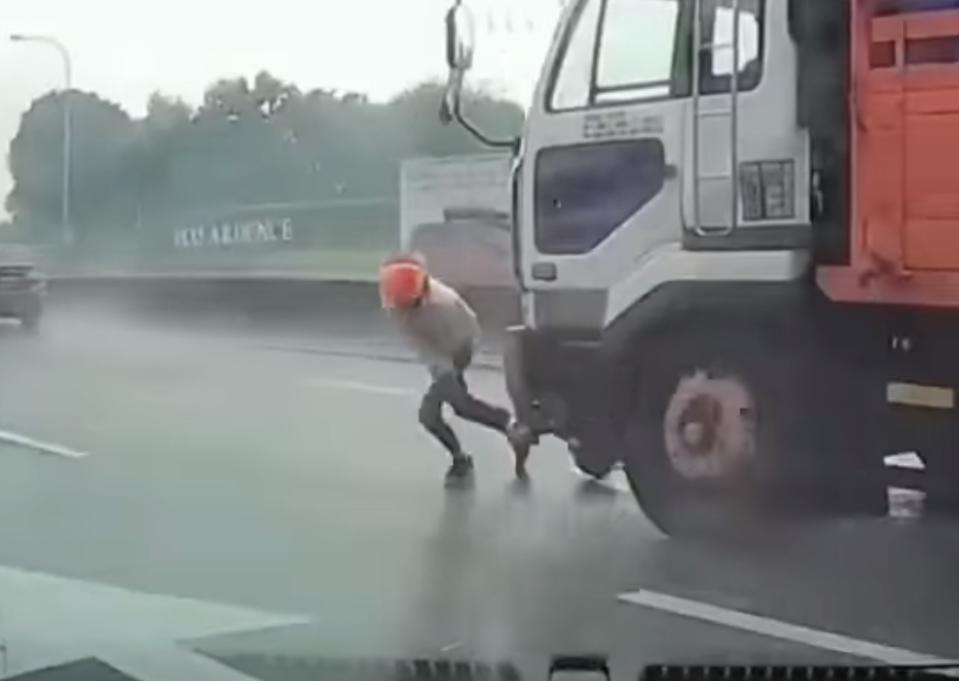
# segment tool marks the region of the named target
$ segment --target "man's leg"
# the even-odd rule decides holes
[[[472,459],[463,452],[459,441],[455,433],[444,420],[442,415],[443,397],[443,385],[438,381],[434,381],[424,396],[419,409],[419,420],[423,427],[435,437],[451,455],[453,462],[447,473],[447,478],[460,478],[468,474],[472,469]]]
[[[462,372],[455,375],[451,374],[440,379],[437,383],[441,385],[443,400],[449,404],[457,415],[465,420],[505,433],[511,420],[510,412],[503,408],[489,404],[470,394],[464,376]]]
[[[456,435],[442,417],[442,408],[444,401],[441,379],[432,383],[421,402],[419,412],[419,420],[422,426],[436,438],[454,458],[462,453],[460,443]]]
[[[456,375],[446,379],[442,385],[443,400],[450,404],[456,414],[466,420],[488,427],[506,435],[515,455],[515,473],[518,479],[525,479],[527,475],[526,465],[534,438],[531,429],[523,424],[513,421],[508,410],[487,403],[470,394],[464,375],[461,371]]]

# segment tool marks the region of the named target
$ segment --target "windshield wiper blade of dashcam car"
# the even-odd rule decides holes
[[[917,665],[764,665],[701,665],[686,666],[678,665],[651,665],[646,667],[640,675],[641,681],[924,681],[959,676],[959,661]]]

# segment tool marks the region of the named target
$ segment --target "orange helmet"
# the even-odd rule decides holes
[[[382,266],[379,273],[381,301],[384,307],[388,309],[412,307],[420,301],[426,292],[428,276],[423,266],[416,262],[408,260],[400,260],[386,263]]]

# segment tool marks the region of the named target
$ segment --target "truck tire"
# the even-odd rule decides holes
[[[610,423],[606,432],[601,433],[597,432],[585,433],[568,441],[568,447],[577,468],[583,473],[597,480],[601,480],[608,476],[614,466],[622,460],[624,446],[622,434],[618,432],[614,424]]]
[[[729,357],[690,345],[683,347],[675,345],[650,354],[658,361],[646,363],[638,374],[633,416],[629,424],[624,462],[628,480],[641,509],[655,526],[667,535],[715,537],[750,528],[762,514],[762,461],[773,433],[775,410],[768,379],[742,362],[731,362]]]
[[[658,360],[646,364],[636,381],[636,394],[624,458],[627,477],[643,512],[660,530],[669,535],[724,537],[761,528],[772,522],[855,515],[882,515],[886,512],[881,455],[869,456],[870,440],[856,430],[857,381],[838,376],[821,362],[803,363],[800,353],[785,349],[773,353],[736,334],[728,343],[689,340],[706,334],[686,333],[684,342],[662,346],[650,355]],[[827,398],[820,386],[829,381],[832,394]]]

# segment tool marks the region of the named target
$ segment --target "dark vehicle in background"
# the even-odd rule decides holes
[[[514,289],[511,266],[512,260],[510,236],[510,216],[505,213],[475,209],[461,209],[451,208],[444,210],[444,222],[420,224],[416,227],[410,240],[409,247],[425,256],[433,274],[465,291],[481,288],[501,288]]]
[[[497,211],[465,208],[446,208],[443,222],[421,224],[414,229],[408,245],[410,249],[424,256],[432,274],[456,288],[493,328],[501,328],[519,321],[519,296],[512,277],[511,227],[509,214]]]
[[[34,331],[39,325],[46,289],[45,279],[39,275],[32,264],[11,264],[0,261],[0,318],[19,320],[23,329]]]
[[[519,322],[519,296],[513,271],[510,180],[511,158],[510,154],[494,153],[408,159],[402,163],[400,182],[401,205],[400,238],[403,247],[420,253],[424,256],[432,273],[458,290],[494,328]]]

